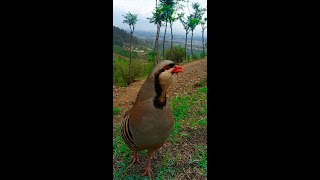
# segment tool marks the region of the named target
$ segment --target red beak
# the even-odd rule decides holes
[[[172,71],[174,73],[183,72],[183,67],[181,66],[175,65]]]

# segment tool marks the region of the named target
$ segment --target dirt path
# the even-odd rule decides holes
[[[207,59],[200,60],[191,62],[181,65],[184,67],[184,72],[177,75],[177,77],[173,83],[172,87],[170,88],[167,96],[170,98],[174,97],[179,94],[186,94],[194,92],[194,86],[198,83],[206,79],[207,77]],[[133,83],[127,87],[121,87],[113,86],[113,106],[120,108],[122,113],[130,108],[134,102],[136,98],[137,94],[145,80],[141,80]],[[115,117],[113,122],[119,122],[120,117]]]

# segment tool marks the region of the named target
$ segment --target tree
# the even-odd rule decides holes
[[[159,62],[158,49],[158,45],[160,30],[162,25],[162,21],[164,17],[163,16],[161,8],[158,6],[156,6],[154,11],[151,13],[153,14],[152,17],[148,17],[147,19],[148,19],[150,23],[153,23],[157,25],[157,29],[155,45],[155,60],[154,65],[158,64]]]
[[[124,17],[123,23],[125,23],[129,25],[130,29],[130,35],[131,33],[130,42],[130,62],[128,70],[129,71],[128,73],[129,83],[131,83],[132,82],[131,77],[131,68],[132,60],[131,56],[132,52],[132,45],[131,47],[132,39],[132,35],[134,31],[135,27],[136,22],[137,24],[138,18],[137,19],[138,15],[139,14],[133,14],[129,12],[125,15],[123,15]]]
[[[181,23],[182,24],[185,31],[186,31],[185,44],[185,60],[187,60],[187,36],[190,31],[189,19],[184,17],[184,13],[182,13],[179,15],[179,19]]]
[[[171,44],[170,49],[172,49],[173,45],[173,38],[172,27],[174,22],[179,19],[178,9],[179,10],[183,8],[183,5],[178,2],[182,1],[184,0],[176,0],[175,2],[174,0],[174,5],[172,9],[168,15],[168,21],[170,25],[171,33]]]
[[[188,19],[189,19],[189,24],[192,35],[191,38],[191,52],[193,58],[192,39],[193,41],[193,32],[197,25],[199,25],[200,21],[201,20],[203,15],[206,10],[205,8],[201,8],[199,3],[192,3],[192,7],[194,11],[195,12],[191,14]]]
[[[191,15],[188,19],[188,23],[191,33],[191,55],[193,58],[193,47],[192,49],[193,45],[192,47],[193,43],[193,32],[195,28],[199,23],[199,21],[200,20],[196,19]]]
[[[164,52],[165,48],[166,31],[167,29],[167,24],[169,20],[169,16],[171,15],[174,10],[174,6],[175,4],[174,0],[159,0],[160,2],[161,9],[165,23],[165,29],[163,41],[163,60],[165,56]]]
[[[204,30],[208,27],[206,26],[207,18],[203,18],[205,19],[202,21],[200,21],[201,26],[202,30],[202,41],[203,51],[203,55],[205,55],[204,44]]]

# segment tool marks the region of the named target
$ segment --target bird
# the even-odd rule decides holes
[[[175,75],[183,71],[183,67],[175,64],[173,61],[167,60],[163,60],[155,66],[138,92],[136,100],[131,108],[124,114],[120,129],[122,138],[127,146],[132,150],[134,154],[129,166],[136,163],[140,164],[138,157],[138,151],[148,150],[148,162],[142,177],[147,175],[151,178],[151,161],[153,153],[158,149],[162,147],[170,135],[173,128],[174,121],[172,111],[167,102],[167,97],[166,95]]]

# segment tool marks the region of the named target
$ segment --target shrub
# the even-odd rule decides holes
[[[148,60],[149,62],[153,62],[155,58],[155,54],[153,50],[149,52],[148,53]]]
[[[184,48],[183,48],[180,46],[173,46],[173,48],[171,49],[167,49],[165,52],[165,59],[173,61],[176,63],[180,63],[183,62],[183,61],[185,57],[185,53]]]
[[[192,57],[192,59],[197,60],[200,58],[198,56],[195,52]]]
[[[206,57],[206,53],[201,52],[200,57],[201,58],[205,58]]]
[[[113,61],[113,79],[114,79],[113,83],[118,85],[121,86],[127,86],[136,80],[136,79],[147,76],[150,73],[152,69],[153,68],[152,63],[145,63],[141,61],[137,60],[132,60],[130,78],[128,77],[129,69],[128,70],[129,65],[129,61],[128,60],[124,60],[120,58]]]

